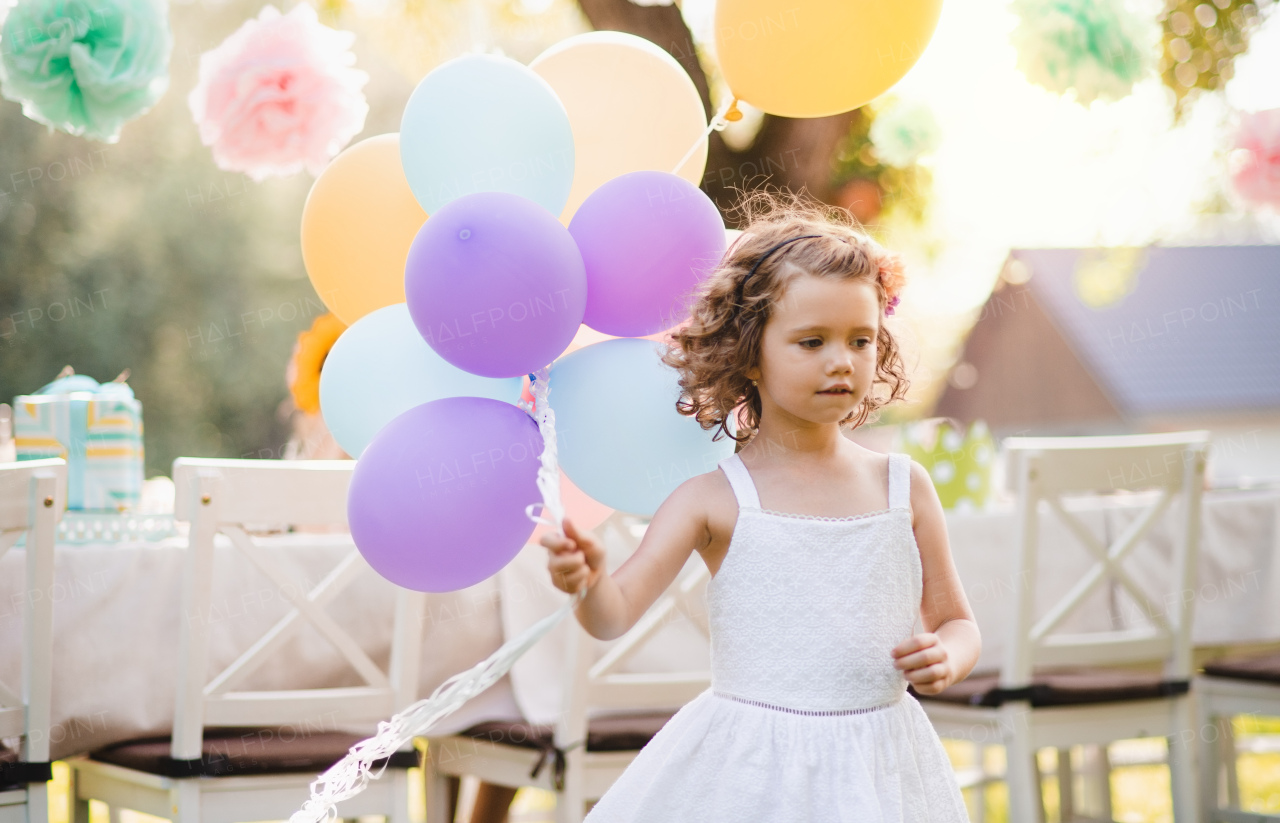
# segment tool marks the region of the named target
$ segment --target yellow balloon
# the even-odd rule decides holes
[[[617,31],[597,31],[569,37],[548,49],[530,63],[530,68],[545,79],[559,96],[569,116],[575,147],[575,176],[567,204],[560,217],[566,225],[586,197],[605,182],[626,173],[643,170],[674,172],[695,185],[700,185],[707,158],[706,115],[696,87],[681,65],[666,51],[644,38]],[[692,155],[676,170],[676,166],[692,148]]]
[[[404,272],[409,247],[427,216],[413,195],[402,170],[399,152],[399,134],[376,135],[351,146],[337,156],[315,180],[304,206],[301,225],[301,245],[305,269],[318,295],[328,308],[348,326],[373,310],[405,301]]]
[[[735,96],[766,112],[786,117],[819,117],[849,111],[872,101],[901,79],[921,55],[936,29],[943,0],[796,0],[784,4],[774,0],[718,0],[715,17],[717,55],[725,81]]]

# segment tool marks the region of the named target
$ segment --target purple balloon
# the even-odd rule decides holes
[[[719,262],[726,248],[725,227],[716,205],[699,189],[676,175],[655,171],[637,171],[614,178],[596,189],[582,204],[570,222],[569,231],[577,243],[585,263],[588,286],[584,323],[597,331],[620,337],[643,337],[673,327],[689,315],[691,293]]]
[[[347,496],[350,533],[363,556],[378,573],[399,586],[425,592],[449,592],[472,586],[496,573],[519,552],[535,526],[525,513],[526,506],[541,500],[535,479],[544,442],[532,417],[511,404],[486,398],[454,397],[427,402],[399,415],[380,430],[358,459]]]
[[[494,378],[522,376],[549,364],[569,345],[581,324],[586,301],[586,278],[582,258],[570,234],[551,213],[529,199],[503,192],[481,192],[460,197],[446,204],[419,229],[407,257],[405,286],[409,313],[426,342],[446,361],[473,374]]]

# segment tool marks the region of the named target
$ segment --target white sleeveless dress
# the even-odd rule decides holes
[[[762,510],[750,474],[736,454],[720,462],[740,506],[730,548],[707,590],[711,642],[711,687],[679,710],[638,755],[585,819],[590,823],[965,823],[969,819],[950,762],[932,725],[893,664],[891,650],[913,633],[922,595],[921,565],[910,512],[910,458],[904,454],[889,455],[889,508],[849,518],[824,518]]]

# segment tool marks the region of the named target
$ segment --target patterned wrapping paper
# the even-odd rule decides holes
[[[996,450],[993,436],[984,420],[974,420],[966,430],[960,422],[946,418],[933,418],[903,426],[893,450],[907,453],[929,471],[944,509],[963,511],[983,510],[991,504],[993,495],[992,478]]]
[[[124,397],[102,397],[90,392],[73,392],[69,394],[18,396],[14,404],[14,427],[18,461],[61,456],[68,461],[68,510],[123,512],[135,508],[139,502],[144,472],[143,429],[141,403],[136,399]]]

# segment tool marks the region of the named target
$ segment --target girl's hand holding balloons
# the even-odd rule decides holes
[[[573,595],[583,588],[590,589],[607,572],[605,564],[606,553],[599,541],[588,532],[580,532],[567,517],[563,522],[564,535],[550,532],[543,535],[540,542],[551,552],[548,564],[554,587]]]

